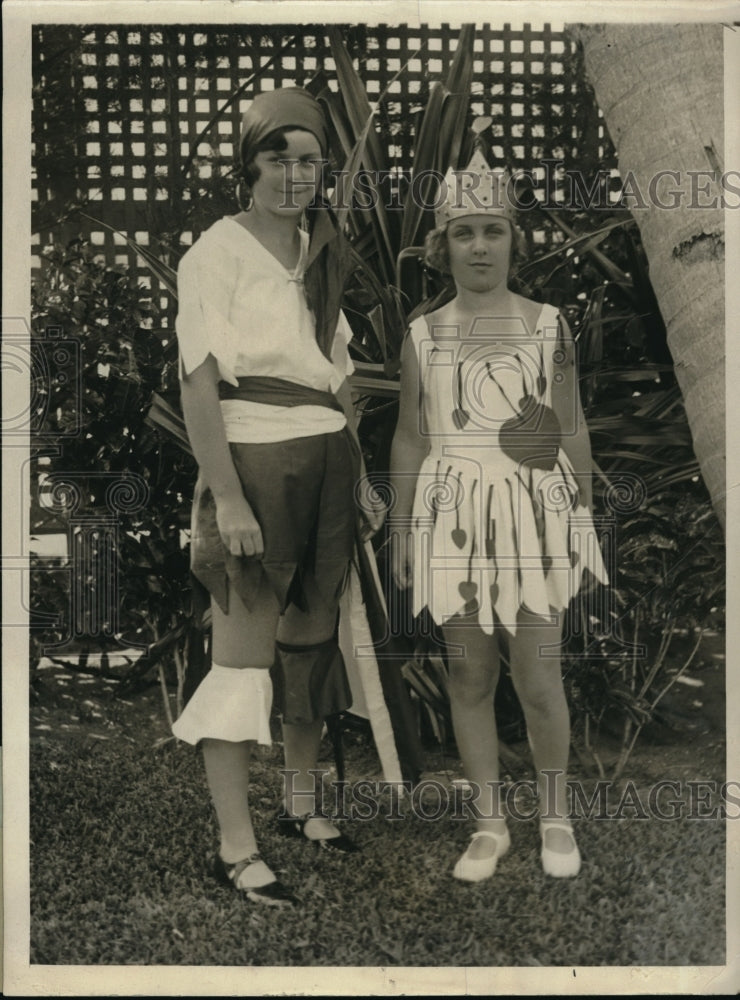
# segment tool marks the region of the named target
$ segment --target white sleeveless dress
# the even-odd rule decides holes
[[[546,618],[565,609],[580,587],[586,568],[600,583],[608,581],[590,511],[579,503],[579,491],[572,466],[562,446],[558,420],[551,408],[552,383],[562,359],[557,308],[544,305],[534,331],[527,332],[518,319],[497,324],[495,336],[474,327],[463,341],[453,327],[430,327],[423,316],[413,322],[410,331],[419,362],[423,404],[421,409],[422,433],[430,439],[430,451],[419,472],[412,514],[415,542],[413,609],[416,616],[427,607],[435,623],[443,624],[455,615],[476,615],[479,626],[490,635],[500,624],[514,635],[520,607]]]

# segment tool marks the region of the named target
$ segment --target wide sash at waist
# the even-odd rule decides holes
[[[239,376],[237,387],[223,380],[218,383],[219,400],[241,400],[287,407],[306,405],[318,405],[342,412],[342,405],[333,393],[302,385],[280,378],[268,376]]]

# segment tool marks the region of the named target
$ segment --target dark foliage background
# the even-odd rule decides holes
[[[400,28],[269,26],[236,32],[196,26],[156,26],[131,32],[45,24],[34,35],[35,230],[40,257],[33,288],[33,334],[41,352],[58,335],[79,345],[79,380],[65,381],[57,373],[38,381],[39,430],[32,531],[48,525],[50,516],[62,532],[70,527],[69,511],[42,503],[44,477],[71,473],[84,482],[86,471],[138,475],[149,493],[145,505],[118,516],[115,550],[120,582],[119,626],[89,636],[78,622],[71,646],[62,634],[72,606],[59,571],[50,587],[47,566],[32,573],[34,662],[49,645],[68,652],[92,644],[152,646],[150,654],[127,678],[137,680],[158,663],[171,681],[186,652],[184,627],[189,615],[185,538],[194,471],[192,460],[145,422],[153,392],[176,389],[173,306],[166,276],[191,238],[234,207],[233,158],[225,151],[238,119],[238,101],[270,78],[309,86],[324,101],[332,124],[334,164],[387,171],[401,210],[350,211],[345,218],[355,257],[343,304],[354,330],[355,386],[368,468],[383,479],[395,420],[399,349],[409,318],[427,296],[444,293],[441,277],[422,268],[416,251],[432,221],[409,202],[406,172],[466,161],[474,119],[489,114],[479,130],[495,158],[513,168],[559,160],[537,183],[537,198],[521,217],[530,256],[514,278],[520,292],[561,307],[577,338],[582,394],[598,468],[595,496],[598,515],[605,519],[612,586],[609,600],[590,591],[572,607],[565,669],[581,737],[589,744],[594,723],[619,721],[626,760],[633,743],[693,654],[677,657],[674,642],[723,625],[723,541],[699,475],[638,230],[618,202],[598,210],[583,204],[542,207],[561,200],[568,171],[579,170],[587,187],[600,176],[606,190],[614,189],[613,152],[585,83],[579,50],[566,44],[558,59],[546,48],[542,75],[514,73],[511,52],[495,72],[476,56],[475,43],[489,28],[442,34],[437,77],[425,70],[434,54],[425,35],[420,54],[408,48]],[[444,669],[436,651],[406,627],[409,656],[405,674],[419,702],[422,724],[443,743],[449,738]],[[363,132],[371,106],[392,76],[380,56],[396,32],[400,60],[419,58],[399,73],[400,90],[382,96],[369,131]],[[211,94],[208,121],[183,118],[180,101],[193,93]],[[515,734],[522,727],[504,686],[498,700],[503,723]],[[90,478],[82,491],[89,516],[105,514],[102,498]],[[128,252],[105,227],[121,229],[148,254],[148,264]],[[145,196],[105,201],[115,183],[139,186]],[[243,79],[242,59],[255,66],[266,53],[271,58],[261,77]],[[375,540],[383,573],[387,538]],[[142,141],[133,132],[120,134],[131,116]],[[223,89],[224,65],[230,66],[231,89]],[[65,434],[61,450],[49,445],[55,434]]]

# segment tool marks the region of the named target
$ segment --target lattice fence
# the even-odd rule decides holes
[[[118,237],[76,215],[64,217],[64,206],[77,197],[88,214],[176,261],[181,251],[221,214],[234,210],[227,180],[231,173],[240,118],[252,93],[287,85],[304,85],[319,71],[336,90],[333,58],[321,25],[278,26],[197,25],[76,27],[45,25],[34,29],[34,266],[39,267],[42,247],[82,233],[109,263],[129,265],[169,313],[170,302]],[[585,171],[614,166],[614,156],[568,36],[547,28],[479,25],[476,32],[472,115],[491,115],[497,140],[493,153],[510,167],[532,169],[544,192],[546,176],[542,161],[550,157]],[[433,82],[446,76],[459,31],[448,26],[422,27],[347,25],[342,32],[372,101],[407,63],[381,107],[378,122],[394,171],[410,171],[416,120]],[[255,72],[260,74],[252,89],[233,100],[233,95]]]

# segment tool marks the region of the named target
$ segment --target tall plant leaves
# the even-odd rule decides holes
[[[192,451],[181,411],[161,395],[155,392],[152,399],[150,408],[145,419],[148,423],[166,436],[170,440],[181,447],[187,453],[192,455]]]
[[[587,234],[584,244],[578,252],[582,254],[590,254],[595,264],[602,272],[607,279],[622,286],[634,307],[637,303],[637,298],[629,275],[597,248],[603,237],[603,232],[610,228],[615,228],[619,225],[627,225],[629,221],[625,219],[615,223],[601,232]],[[566,234],[572,240],[579,239],[578,235],[572,227],[567,224],[559,213],[551,209],[538,205],[538,210]]]
[[[387,158],[379,137],[374,128],[374,119],[377,109],[398,74],[387,85],[373,108],[369,102],[365,88],[354,68],[339,28],[330,26],[327,31],[336,68],[339,89],[355,139],[355,144],[344,167],[345,176],[335,190],[343,197],[341,203],[336,206],[340,224],[344,223],[355,187],[355,180],[361,167],[366,169],[370,176],[385,178],[388,174]],[[379,259],[380,266],[387,282],[392,280],[392,263],[394,259],[394,249],[390,226],[383,197],[376,197],[374,208],[369,212],[371,224],[378,235]]]
[[[463,144],[463,138],[466,132],[466,120],[473,75],[473,61],[475,24],[465,24],[461,27],[456,51],[446,83],[446,87],[450,95],[446,103],[441,141],[443,151],[441,170],[450,167],[457,169],[467,165],[460,160]]]
[[[419,178],[428,175],[427,183],[410,185],[405,201],[401,237],[401,250],[412,245],[417,239],[422,219],[429,210],[425,206],[431,203],[430,197],[436,184],[435,174],[444,174],[449,166],[457,167],[464,130],[473,72],[474,25],[467,24],[461,28],[455,55],[446,81],[433,86],[418,129],[414,151],[413,168],[414,178]]]
[[[561,257],[572,249],[582,255],[586,253],[596,254],[596,249],[611,231],[637,225],[632,217],[617,219],[595,229],[589,229],[586,233],[578,234],[560,219],[559,215],[536,206],[538,211],[545,212],[558,227],[569,236],[568,240],[553,250],[523,264],[516,273],[516,277],[524,277],[527,272],[535,267],[540,268],[544,262]],[[603,264],[606,259],[601,253],[598,258],[610,280],[621,285],[632,286],[631,277],[610,262]]]

